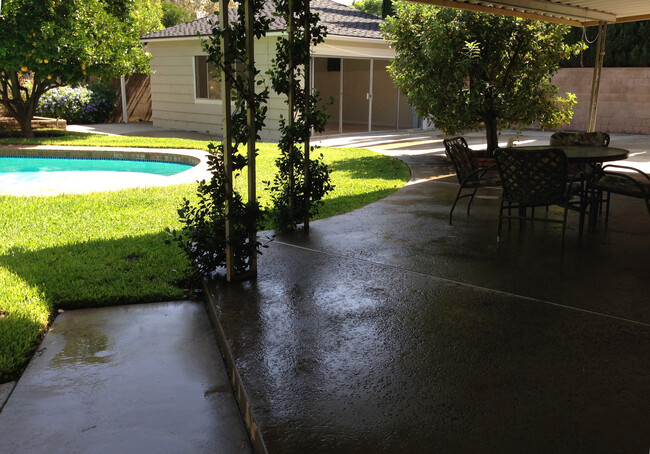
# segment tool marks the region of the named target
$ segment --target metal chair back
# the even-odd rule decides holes
[[[503,199],[509,202],[515,202],[523,206],[540,206],[566,202],[566,189],[568,178],[568,167],[566,155],[563,150],[553,148],[531,151],[525,151],[513,148],[496,150],[495,157],[503,188]]]
[[[460,184],[464,184],[469,179],[475,178],[478,167],[476,158],[463,137],[455,137],[453,138],[444,140],[445,152],[452,164]]]

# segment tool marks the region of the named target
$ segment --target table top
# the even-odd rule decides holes
[[[561,149],[565,152],[568,162],[589,162],[593,163],[602,162],[622,160],[627,159],[629,155],[629,151],[625,149],[613,147],[595,146],[553,146],[547,145],[545,146],[526,146],[516,147],[517,149],[535,151],[535,150],[552,148]]]

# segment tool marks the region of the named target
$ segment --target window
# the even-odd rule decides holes
[[[327,71],[330,72],[340,72],[341,70],[341,59],[337,58],[327,58]]]
[[[207,56],[195,56],[195,95],[197,99],[221,99],[221,91],[220,80],[217,69],[214,64],[207,62]]]

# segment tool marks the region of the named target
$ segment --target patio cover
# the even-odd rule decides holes
[[[650,2],[646,0],[619,0],[615,1],[607,0],[512,0],[493,1],[473,0],[417,0],[418,2],[447,7],[534,19],[565,24],[579,27],[597,25],[602,22],[607,23],[615,23],[646,20],[650,19]]]
[[[532,19],[581,27],[592,26],[598,26],[598,35],[596,55],[592,85],[587,132],[595,131],[600,81],[605,51],[606,27],[608,23],[619,23],[646,20],[650,20],[650,0],[619,0],[615,1],[605,0],[507,0],[495,1],[473,0],[408,0],[411,1],[445,7]]]

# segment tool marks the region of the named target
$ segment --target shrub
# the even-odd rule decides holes
[[[61,87],[50,90],[41,97],[36,113],[44,116],[64,119],[71,124],[81,124],[102,123],[106,122],[114,108],[118,96],[114,89],[98,84],[93,84],[86,87]]]

